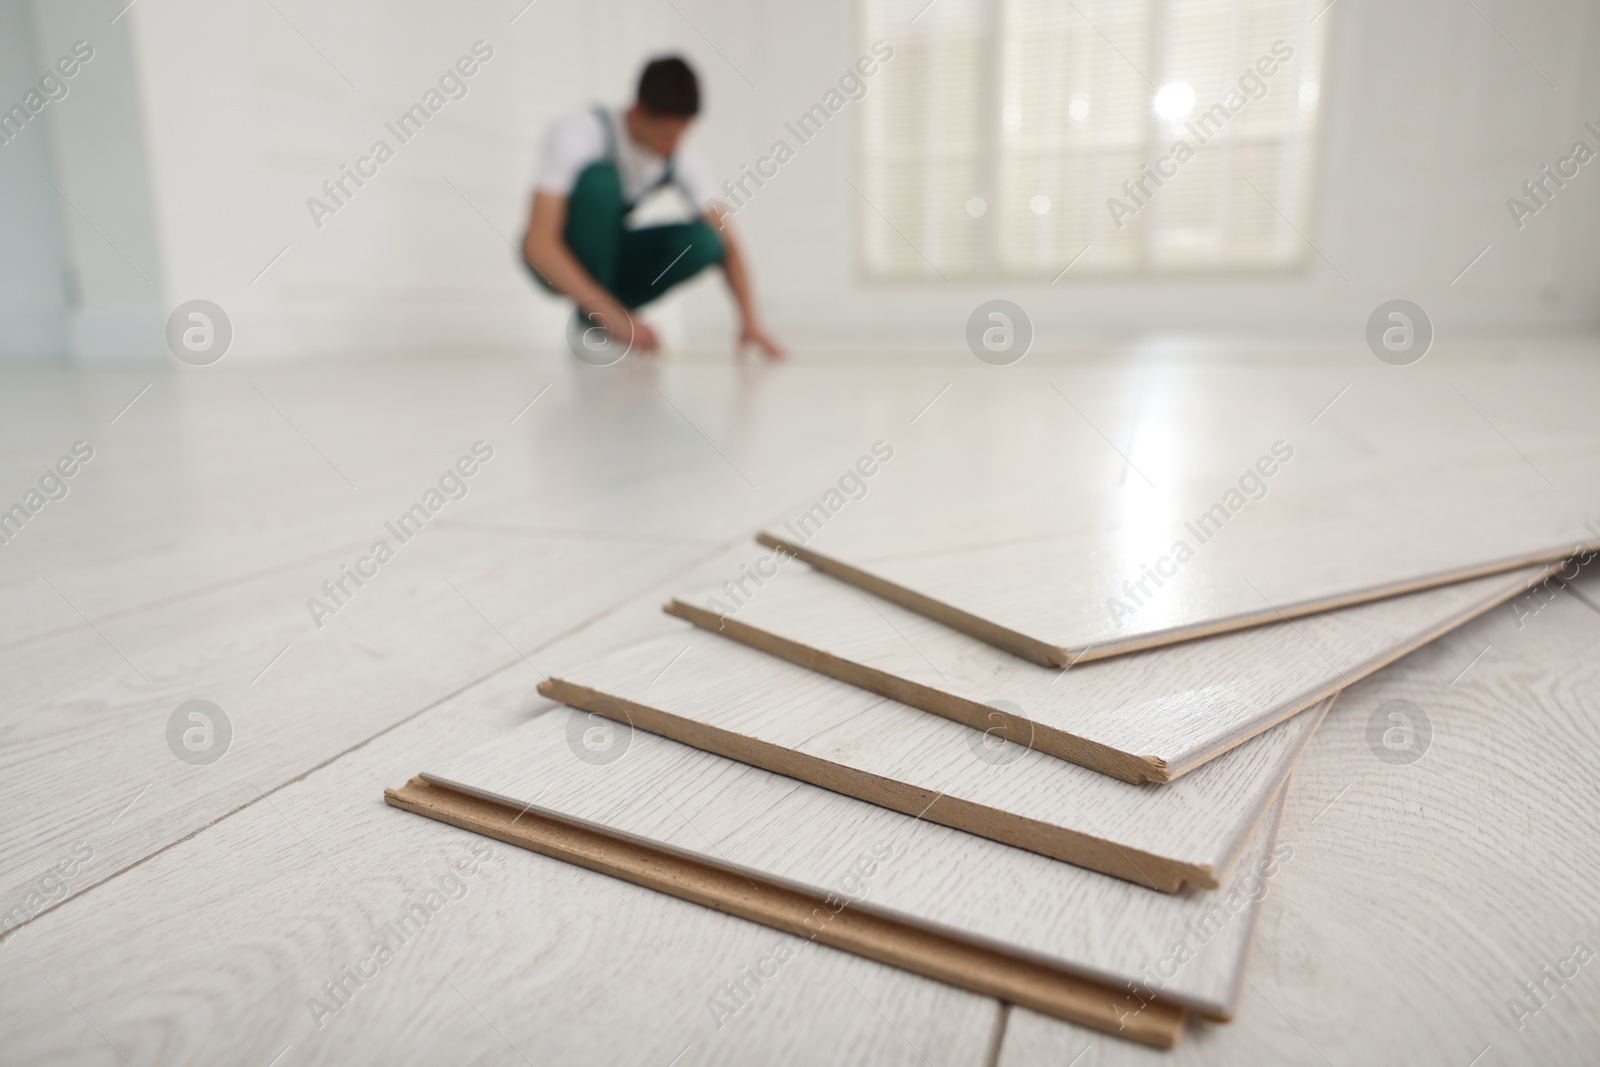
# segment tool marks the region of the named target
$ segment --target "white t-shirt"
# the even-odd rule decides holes
[[[606,157],[607,144],[606,133],[594,108],[588,108],[556,123],[548,134],[536,183],[537,191],[569,197],[582,170]],[[635,143],[628,134],[623,111],[608,109],[614,136],[616,163],[626,199],[631,203],[659,181],[665,169],[666,160]],[[709,210],[718,203],[715,187],[704,164],[691,149],[681,145],[674,157],[674,182],[681,186],[693,205],[701,211]]]

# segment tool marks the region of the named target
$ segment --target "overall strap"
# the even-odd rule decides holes
[[[660,177],[648,187],[641,192],[640,199],[645,195],[656,190],[675,183],[675,157],[667,157]]]
[[[617,164],[617,131],[610,112],[602,104],[595,104],[593,111],[600,123],[605,136],[605,161],[613,165]],[[660,177],[640,193],[638,197],[625,205],[628,211],[647,194],[665,186],[676,182],[674,157],[667,157]]]
[[[600,123],[605,140],[605,161],[614,164],[617,158],[617,149],[616,134],[611,116],[608,110],[601,103],[593,106],[593,112]]]

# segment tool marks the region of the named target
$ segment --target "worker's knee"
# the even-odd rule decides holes
[[[630,231],[624,240],[617,297],[628,307],[639,307],[658,298],[671,289],[693,278],[708,268],[723,263],[726,253],[725,246],[715,228],[700,220],[693,222]]]
[[[720,236],[714,228],[703,221],[696,221],[689,229],[689,251],[685,258],[692,258],[697,267],[702,268],[723,263],[726,252],[725,246]]]

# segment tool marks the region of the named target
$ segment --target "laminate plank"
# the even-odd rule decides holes
[[[621,723],[904,813],[1167,892],[1218,886],[1326,712],[1329,700],[1259,736],[1171,786],[1133,786],[1007,740],[871,693],[679,623],[664,635],[541,681],[540,693]]]
[[[1077,367],[995,376],[992,369],[780,368],[747,375],[680,367],[627,379],[555,357],[298,364],[180,368],[109,425],[149,379],[126,372],[0,368],[0,465],[13,500],[73,438],[88,436],[112,478],[80,481],[0,554],[0,640],[26,658],[5,659],[6,729],[33,730],[27,751],[6,750],[6,796],[3,915],[40,888],[53,899],[0,949],[0,1023],[8,1056],[27,1062],[125,1062],[96,1026],[140,1063],[257,1063],[333,1062],[518,1062],[495,1028],[537,1062],[671,1062],[782,1062],[978,1063],[992,1028],[994,1002],[813,944],[719,1030],[705,1000],[776,944],[770,931],[516,850],[499,849],[492,864],[514,876],[478,879],[444,917],[480,916],[416,941],[348,1009],[316,1031],[304,1002],[458,859],[459,832],[382,808],[377,794],[426,763],[498,736],[544,706],[530,696],[540,668],[555,671],[637,637],[596,624],[553,646],[542,643],[608,611],[634,580],[655,581],[676,563],[660,554],[744,529],[791,496],[807,507],[869,442],[884,437],[908,460],[925,451],[966,484],[984,478],[1046,484],[1053,471],[1102,487],[1161,485],[1252,456],[1287,427],[1295,447],[1341,449],[1377,468],[1409,449],[1478,457],[1517,441],[1563,487],[1566,473],[1546,456],[1592,407],[1593,360],[1562,367],[1553,393],[1531,347],[1518,365],[1482,372],[1454,363],[1350,373],[1343,364],[1304,370]],[[1589,822],[1562,805],[1476,809],[1472,794],[1388,792],[1359,806],[1331,860],[1296,890],[1343,923],[1315,936],[1336,941],[1349,929],[1380,931],[1411,952],[1384,976],[1344,963],[1295,1002],[1263,983],[1274,1004],[1290,1009],[1336,984],[1364,996],[1330,1024],[1357,1030],[1410,1012],[1426,1032],[1400,1051],[1463,1046],[1473,1024],[1419,995],[1483,969],[1444,952],[1493,918],[1407,930],[1422,905],[1463,885],[1433,874],[1416,894],[1346,888],[1371,851],[1396,866],[1387,823],[1444,809],[1450,844],[1475,857],[1479,834],[1548,870]],[[509,689],[503,718],[484,730],[471,725],[478,687],[452,699],[434,671],[453,657],[457,668],[500,638],[461,601],[391,598],[376,585],[305,653],[300,644],[252,685],[308,592],[299,582],[412,500],[462,444],[484,435],[500,446],[507,486],[478,485],[453,526],[522,537],[507,553],[549,566],[551,582],[522,582],[520,569],[442,568],[538,668],[505,649],[483,661]],[[175,703],[210,696],[246,720],[232,755],[210,768],[178,768],[158,737]],[[1566,993],[1527,1026],[1558,1029],[1564,1043],[1516,1033],[1531,1060],[1578,1062],[1593,1020],[1565,1012]],[[1433,384],[1480,435],[1384,436],[1437,398],[1411,385],[1446,367]],[[116,838],[170,787],[150,771],[169,765],[190,782],[124,852]],[[155,680],[156,693],[37,577],[42,573]],[[251,379],[361,487],[354,493],[248,385]],[[61,895],[43,880],[82,840],[95,850]],[[1570,914],[1549,895],[1498,898],[1505,913]],[[1280,1018],[1245,986],[1242,1010],[1253,1026]],[[1447,641],[1452,679],[1484,650]],[[1315,819],[1345,782],[1296,801]],[[32,803],[47,793],[72,817],[35,819]],[[1237,1062],[1203,1027],[1194,1034],[1214,1062]],[[1505,438],[1457,398],[1446,375],[1481,405]],[[604,540],[577,563],[556,541]],[[1284,968],[1307,953],[1301,938],[1282,935]],[[1487,754],[1468,777],[1477,789],[1500,768]],[[1402,830],[1413,846],[1437,844],[1441,828]],[[508,429],[499,429],[550,380],[554,388]],[[1493,988],[1475,1001],[1485,1018],[1505,1007]],[[220,600],[248,584],[228,610],[258,620],[236,628]],[[1392,959],[1376,932],[1361,945],[1370,959]],[[1162,437],[1177,411],[1196,437]],[[1494,879],[1533,874],[1479,860]],[[1518,764],[1535,773],[1526,736],[1517,738]],[[1563,750],[1558,773],[1590,773]],[[1320,831],[1341,817],[1343,800],[1315,822]],[[280,670],[304,673],[303,683],[277,687]],[[1499,642],[1457,687],[1503,652]],[[763,488],[754,493],[716,450]]]
[[[1344,692],[1297,769],[1279,840],[1294,851],[1266,897],[1237,1020],[1227,1028],[1194,1023],[1176,1052],[1158,1059],[1084,1029],[1015,1008],[1009,1014],[1000,1067],[1056,1066],[1082,1054],[1084,1065],[1188,1065],[1402,1063],[1423,1067],[1530,1063],[1577,1066],[1592,1063],[1600,1019],[1593,951],[1598,948],[1600,861],[1590,843],[1600,834],[1600,657],[1600,580],[1588,574],[1569,589],[1492,613]],[[1359,892],[1339,883],[1357,873]]]
[[[488,1065],[514,1063],[699,1065],[881,1063],[902,1067],[980,1067],[994,1038],[997,1006],[993,1000],[538,855],[397,812],[381,803],[382,788],[421,760],[450,757],[498,737],[548,708],[520,662],[298,779],[250,799],[242,809],[33,920],[0,945],[0,1029],[7,1063],[216,1065],[411,1063]],[[102,833],[118,813],[112,808],[83,833],[91,879],[106,869]],[[371,976],[374,947],[381,940],[393,950]],[[420,904],[428,918],[420,932],[403,918]],[[324,983],[342,981],[349,995],[333,1000]],[[345,975],[345,966],[369,973],[360,985]]]
[[[1118,990],[1008,957],[858,908],[830,907],[829,898],[808,895],[780,885],[755,881],[748,872],[735,872],[530,811],[525,805],[495,802],[415,779],[384,794],[392,806],[687,900],[966,989],[1040,1007],[1056,1017],[1081,1021],[1139,1042],[1165,1048],[1172,1047],[1182,1029],[1184,1010],[1162,1003],[1144,1004],[1136,1015],[1124,1010]],[[879,857],[862,858],[874,866]]]
[[[133,864],[258,795],[351,748],[491,671],[514,663],[531,689],[548,672],[587,662],[679,623],[664,617],[659,606],[673,588],[709,583],[748,565],[757,547],[742,539],[726,551],[706,553],[696,541],[657,544],[464,525],[436,525],[407,547],[320,630],[313,625],[304,600],[335,572],[325,560],[300,566],[0,651],[0,687],[10,699],[0,719],[0,789],[9,817],[0,821],[0,895],[24,886],[108,805],[129,809],[100,846],[100,855]],[[166,722],[180,703],[197,698],[215,701],[232,720],[235,737],[226,758],[208,767],[181,764],[167,746]]]
[[[964,431],[869,458],[851,484],[763,529],[760,539],[887,598],[1039,663],[1063,665],[1216,634],[1564,558],[1600,542],[1600,469],[1590,437],[1579,432],[1535,450],[1486,452],[1468,408],[1443,414],[1427,408],[1414,413],[1402,441],[1438,438],[1416,453],[1394,452],[1378,463],[1317,437],[1263,437],[1257,454],[1225,461],[1211,456],[1176,479],[1108,485],[1067,468],[1021,464],[1031,478],[947,460],[971,441]],[[1141,430],[1166,440],[1199,441],[1182,414]],[[1459,442],[1462,454],[1452,457],[1439,447]]]
[[[1543,567],[1483,578],[1316,615],[1060,669],[1029,662],[935,620],[805,567],[787,562],[757,588],[740,574],[744,592],[737,605],[723,587],[674,598],[666,609],[709,630],[875,692],[979,729],[994,729],[1039,751],[1132,783],[1172,781],[1449,630],[1521,593],[1546,573]]]
[[[421,773],[426,781],[546,816],[800,891],[818,900],[839,893],[861,909],[1120,989],[1130,1012],[1152,997],[1222,1019],[1232,1015],[1258,897],[1274,866],[1277,800],[1221,889],[1171,896],[876,806],[574,710],[542,716],[507,736],[450,761],[435,761]]]

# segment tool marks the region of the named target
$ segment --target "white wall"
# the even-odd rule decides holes
[[[700,39],[664,4],[642,21],[630,5],[535,3],[517,17],[521,4],[484,0],[452,4],[355,0],[335,6],[307,0],[235,5],[198,0],[165,0],[136,7],[130,14],[139,42],[162,239],[168,254],[171,303],[203,296],[220,304],[234,320],[237,355],[321,352],[452,351],[560,346],[566,311],[533,286],[517,260],[538,141],[548,123],[571,109],[627,95],[641,56],[655,50],[696,47]],[[479,40],[493,51],[459,100],[452,101],[403,147],[385,128]],[[305,203],[382,137],[397,155],[319,227]]]
[[[1341,0],[1324,18],[1330,19],[1319,180],[1311,240],[1349,280],[1348,284],[1314,254],[1308,269],[1292,277],[1162,281],[1065,279],[1058,285],[862,284],[851,229],[864,208],[842,179],[851,173],[854,130],[828,128],[738,218],[755,237],[774,315],[790,334],[837,346],[897,340],[960,351],[962,325],[977,302],[1001,294],[1017,300],[1034,318],[1040,344],[1070,344],[1075,336],[1208,327],[1232,331],[1320,330],[1356,336],[1373,306],[1394,296],[1415,299],[1431,312],[1442,335],[1480,329],[1595,325],[1600,310],[1600,165],[1589,166],[1553,205],[1518,232],[1504,201],[1581,136],[1600,151],[1600,139],[1580,128],[1585,117],[1600,125],[1600,78],[1592,59],[1600,39],[1600,5],[1582,0],[1556,0],[1536,5],[1477,0],[1482,8],[1561,89],[1555,91],[1471,5],[1454,0]],[[757,127],[748,131],[726,164],[752,159],[858,53],[853,0],[822,0],[802,6],[764,6],[761,32],[723,47],[739,65],[763,71]],[[1458,284],[1450,282],[1489,243],[1494,247]],[[894,77],[892,63],[878,77]]]
[[[84,304],[72,314],[64,343],[81,353],[161,353],[164,315],[179,302],[200,296],[223,305],[235,322],[234,358],[559,347],[564,310],[529,283],[515,259],[538,141],[552,118],[596,99],[622,100],[647,54],[680,50],[702,71],[709,111],[695,138],[722,177],[753,159],[863,51],[855,0],[744,4],[728,0],[599,0],[589,3],[470,0],[444,5],[412,0],[141,1],[111,24],[125,0],[35,0],[35,55],[19,51],[20,34],[0,33],[0,85],[13,92],[39,62],[81,37],[94,41],[98,56],[49,119],[54,163],[0,148],[0,208],[29,250],[0,252],[0,314],[29,325],[9,347],[59,348],[68,297],[59,263],[79,275]],[[858,276],[854,226],[863,208],[849,186],[856,132],[848,109],[739,215],[773,327],[795,345],[829,350],[883,344],[960,352],[964,319],[979,300],[1006,294],[1031,311],[1042,348],[1086,338],[1180,329],[1357,331],[1375,304],[1402,295],[1430,309],[1442,333],[1594,325],[1600,317],[1600,167],[1590,169],[1519,233],[1504,200],[1580,135],[1583,118],[1600,119],[1600,77],[1585,60],[1600,39],[1600,7],[1578,0],[1476,2],[1558,86],[1553,90],[1473,7],[1455,0],[1341,0],[1331,11],[1314,242],[1351,281],[1348,285],[1314,255],[1306,271],[1285,277],[1098,281],[1070,276],[1057,285],[865,284]],[[319,230],[305,202],[387,131],[382,129],[479,38],[496,50],[462,100],[454,101]],[[659,315],[692,347],[724,347],[732,325],[718,282],[708,277]],[[48,162],[61,173],[63,189],[123,255],[57,203],[54,240],[38,208],[39,172]],[[0,0],[0,31],[26,15],[22,0]],[[1454,287],[1449,282],[1488,243],[1494,248]]]

